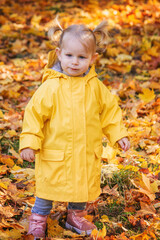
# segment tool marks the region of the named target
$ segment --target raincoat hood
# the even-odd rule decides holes
[[[48,57],[48,63],[45,68],[42,80],[42,82],[45,82],[47,78],[48,80],[50,75],[51,76],[54,78],[60,78],[62,77],[66,79],[68,78],[68,75],[64,74],[59,61],[58,60],[55,49],[49,52]],[[84,78],[85,76],[85,82],[86,82],[93,78],[97,76],[97,73],[95,71],[95,67],[93,64],[84,75],[83,77],[71,77],[70,75],[70,78]]]
[[[55,51],[51,51],[49,55],[49,62],[44,71],[43,82],[33,96],[26,108],[24,116],[23,126],[23,130],[20,136],[20,150],[26,148],[33,148],[36,152],[35,170],[36,182],[36,194],[38,197],[50,200],[72,202],[85,202],[94,200],[99,196],[100,192],[101,163],[102,145],[102,138],[105,134],[113,146],[119,138],[120,139],[128,135],[124,127],[122,121],[122,113],[119,107],[115,96],[112,95],[107,88],[97,77],[93,65],[87,74],[83,77],[70,77],[52,68],[56,68],[56,58]]]

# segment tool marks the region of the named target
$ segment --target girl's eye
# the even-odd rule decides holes
[[[70,54],[66,54],[67,57],[71,57],[73,55]]]
[[[79,58],[81,59],[85,59],[85,56],[80,56]]]

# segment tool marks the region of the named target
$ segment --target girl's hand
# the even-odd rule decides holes
[[[27,161],[32,162],[35,160],[35,151],[33,149],[29,148],[26,148],[22,150],[20,154],[21,158]]]
[[[127,137],[125,137],[121,139],[118,141],[118,143],[123,150],[126,151],[130,148],[130,142]]]

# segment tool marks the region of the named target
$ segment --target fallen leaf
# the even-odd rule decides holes
[[[112,188],[108,188],[110,187],[107,185],[102,189],[102,193],[107,193],[108,195],[112,195],[118,197],[119,196],[119,192],[117,191],[118,185],[116,185]]]
[[[0,110],[0,118],[3,118],[4,116],[2,110]]]
[[[153,205],[151,204],[149,205],[143,202],[140,202],[141,208],[141,209],[137,211],[136,216],[137,217],[141,217],[147,215],[151,215],[156,216],[156,211]]]
[[[19,154],[12,148],[11,147],[9,151],[12,155],[12,156],[16,157],[18,160],[18,164],[22,164],[23,163],[23,159],[19,156],[21,155]]]
[[[145,102],[146,103],[147,103],[153,100],[154,98],[155,100],[155,95],[153,90],[147,89],[142,89],[143,93],[144,94],[139,94],[139,98]]]
[[[7,138],[12,138],[13,136],[17,136],[17,132],[14,130],[9,130],[3,135]]]
[[[9,167],[13,167],[15,163],[14,162],[11,157],[12,156],[6,155],[0,155],[0,162],[7,165]]]
[[[102,158],[107,159],[109,164],[113,163],[114,164],[118,163],[116,159],[115,160],[117,152],[117,149],[114,148],[110,146],[109,145],[108,143],[106,147],[103,146]]]

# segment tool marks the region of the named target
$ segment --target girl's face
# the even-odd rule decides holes
[[[83,75],[88,69],[91,63],[92,64],[93,63],[97,56],[97,53],[93,53],[86,51],[85,47],[82,44],[76,37],[72,37],[68,34],[66,34],[63,39],[62,47],[61,49],[57,48],[56,51],[58,58],[61,63],[61,66],[65,74],[70,75],[68,76],[78,77],[83,76]]]

